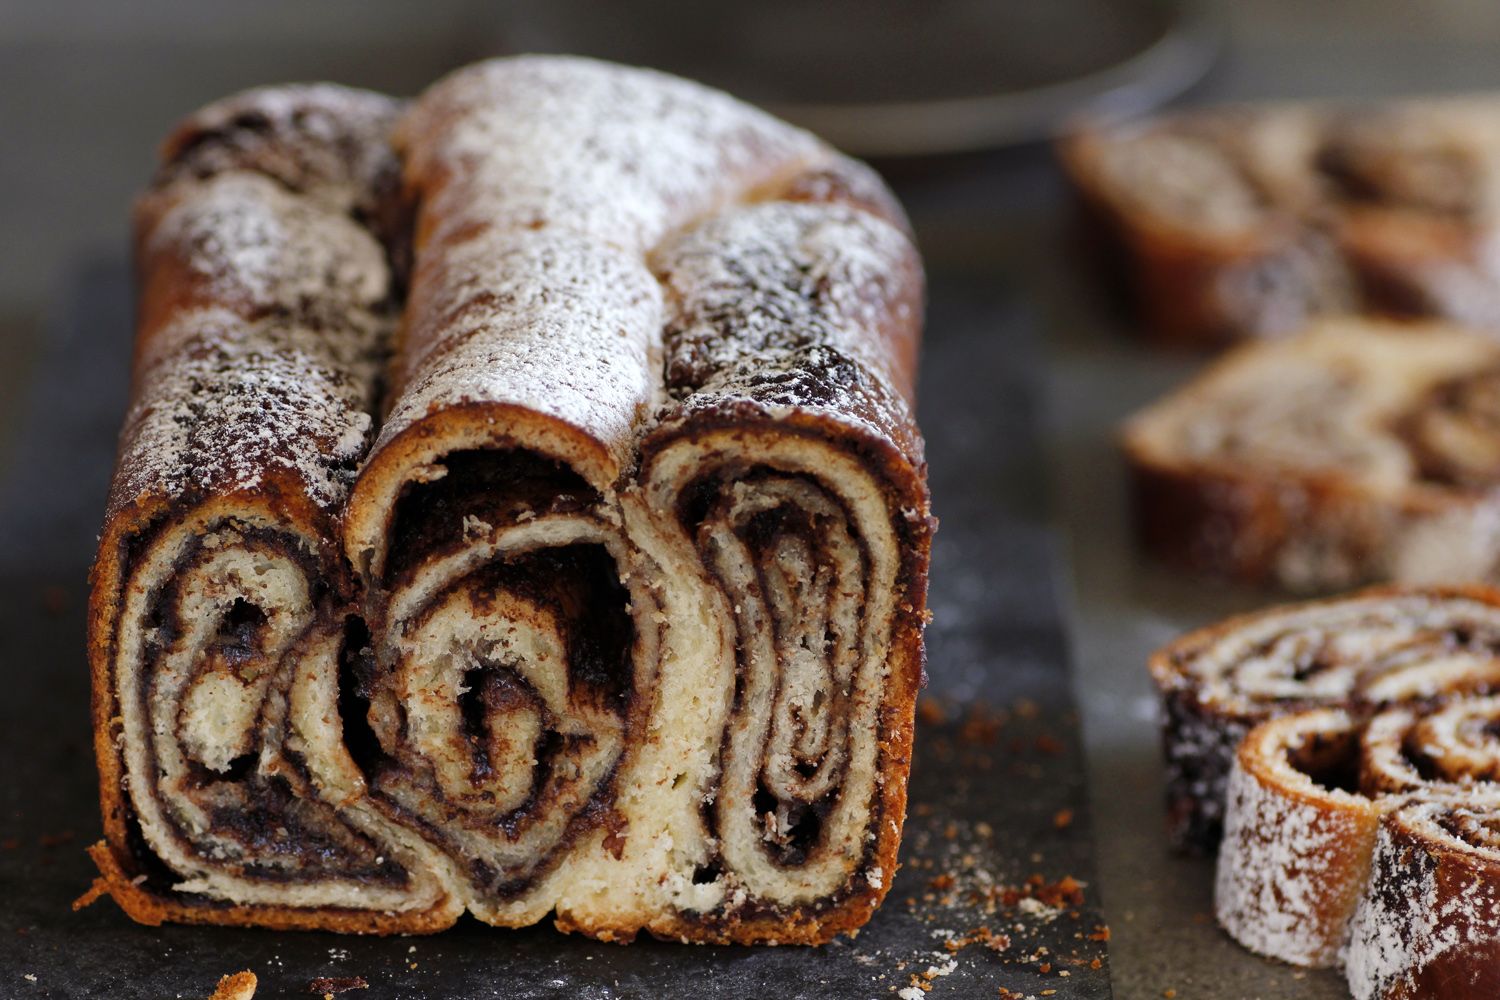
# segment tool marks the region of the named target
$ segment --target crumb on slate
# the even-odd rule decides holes
[[[252,1000],[256,992],[258,980],[255,974],[247,969],[221,978],[214,992],[207,1000]]]

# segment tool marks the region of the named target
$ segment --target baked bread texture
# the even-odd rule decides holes
[[[1126,286],[1139,306],[1139,332],[1154,342],[1183,346],[1208,346],[1291,332],[1316,317],[1354,312],[1441,319],[1500,330],[1500,261],[1494,250],[1500,213],[1500,100],[1484,97],[1456,97],[1362,105],[1300,104],[1247,105],[1192,111],[1121,125],[1083,129],[1061,142],[1060,153],[1067,172],[1120,264]]]
[[[1209,853],[1221,840],[1228,775],[1245,737],[1255,726],[1289,714],[1312,709],[1339,710],[1360,721],[1381,709],[1500,690],[1500,591],[1478,585],[1461,587],[1375,587],[1344,596],[1271,608],[1193,631],[1153,653],[1148,666],[1161,701],[1167,780],[1168,829],[1174,846],[1195,853]]]
[[[1312,592],[1385,579],[1410,583],[1493,580],[1500,562],[1500,509],[1492,498],[1500,477],[1500,342],[1454,327],[1347,319],[1322,321],[1292,339],[1241,346],[1169,396],[1131,417],[1121,439],[1132,478],[1136,524],[1145,549],[1175,566],[1247,582]]]
[[[409,104],[334,87],[267,88],[209,107],[179,128],[137,216],[141,306],[134,393],[93,579],[89,636],[106,840],[93,850],[107,889],[134,918],[385,933],[439,931],[467,911],[492,924],[523,927],[553,914],[559,927],[614,941],[646,932],[681,941],[816,943],[861,926],[883,899],[896,869],[922,649],[930,517],[913,393],[923,300],[923,274],[901,210],[875,174],[808,135],[718,93],[665,75],[567,57],[513,57],[458,70]]]
[[[1175,805],[1194,795],[1193,808],[1206,820],[1216,795],[1223,806],[1224,834],[1218,852],[1214,913],[1226,932],[1251,951],[1304,967],[1342,967],[1357,1000],[1493,996],[1500,945],[1500,738],[1500,590],[1473,588],[1373,589],[1336,599],[1270,609],[1191,634],[1156,655],[1151,668],[1167,699],[1167,750],[1179,767],[1168,793]],[[1181,782],[1181,765],[1195,760],[1196,774],[1227,776],[1191,787]],[[1197,715],[1188,723],[1181,706],[1196,700]]]

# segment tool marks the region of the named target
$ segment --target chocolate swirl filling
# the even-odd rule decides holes
[[[559,863],[582,832],[609,822],[615,773],[638,734],[658,663],[653,594],[627,570],[633,558],[627,544],[599,509],[600,497],[555,464],[525,453],[459,452],[428,470],[426,482],[408,484],[398,502],[383,598],[374,610],[377,640],[363,687],[380,754],[371,764],[371,795],[391,815],[416,828],[457,862],[479,907],[498,914],[529,905],[522,898]]]
[[[1366,718],[1384,706],[1438,701],[1461,694],[1490,691],[1500,684],[1500,610],[1482,587],[1474,590],[1374,590],[1340,599],[1296,605],[1238,619],[1187,636],[1153,655],[1150,667],[1163,702],[1169,825],[1174,844],[1185,851],[1206,852],[1218,842],[1222,825],[1225,785],[1236,749],[1252,727],[1268,719],[1314,707],[1337,707]]]
[[[376,815],[340,808],[339,791],[349,784],[350,763],[340,743],[326,734],[330,719],[337,726],[337,666],[344,635],[321,610],[328,599],[305,541],[278,528],[239,520],[189,522],[166,529],[141,554],[129,586],[120,640],[121,715],[129,773],[156,779],[131,782],[131,798],[144,838],[180,879],[174,891],[255,903],[279,903],[289,897],[359,898],[361,909],[398,910],[411,906],[413,896],[437,896],[419,853],[406,849]]]

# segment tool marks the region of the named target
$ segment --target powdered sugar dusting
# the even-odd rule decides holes
[[[253,313],[277,309],[324,313],[340,320],[352,310],[372,310],[389,295],[389,277],[384,249],[368,230],[346,215],[289,192],[269,178],[256,173],[233,172],[202,181],[175,185],[168,193],[173,202],[147,234],[143,251],[149,257],[170,254],[180,259],[190,275],[205,286],[200,294],[220,304]]]
[[[594,584],[631,586],[622,615],[660,617],[635,572],[669,550],[655,526],[632,535],[647,513],[605,486],[633,487],[642,435],[665,410],[676,420],[725,407],[757,408],[757,418],[813,417],[861,435],[836,471],[853,482],[858,517],[825,504],[808,508],[809,528],[878,526],[868,547],[841,542],[851,587],[868,591],[870,608],[842,592],[834,632],[871,620],[860,670],[880,670],[887,645],[912,642],[890,604],[916,619],[925,582],[926,537],[912,532],[891,543],[879,514],[929,527],[910,397],[921,300],[921,268],[888,191],[810,136],[722,95],[660,75],[573,59],[528,58],[487,63],[441,82],[408,113],[393,146],[385,134],[391,102],[322,87],[255,92],[204,111],[180,131],[139,217],[142,287],[140,346],[100,573],[131,592],[106,626],[125,636],[111,666],[127,722],[149,705],[157,733],[171,728],[158,698],[126,692],[125,675],[199,668],[162,643],[155,610],[251,607],[274,616],[290,591],[307,613],[283,644],[236,642],[223,654],[250,669],[270,655],[300,687],[261,713],[233,678],[191,691],[208,716],[230,711],[240,733],[280,731],[306,711],[301,739],[316,734],[320,700],[345,682],[329,673],[353,589],[337,551],[341,528],[365,589],[373,670],[385,662],[401,596],[379,585],[409,571],[419,585],[427,556],[471,573],[482,563],[512,561],[499,547],[473,548],[492,524],[495,483],[520,481],[520,504],[494,510],[528,530],[525,566],[474,582],[492,618],[576,617],[617,601]],[[864,887],[887,888],[899,823],[863,807],[887,769],[868,754],[836,825],[868,857],[821,888],[802,877],[790,895],[758,890],[762,910],[740,923],[744,886],[701,936],[765,937],[782,914],[795,938],[814,939],[866,916]],[[447,895],[413,925],[430,930],[467,905],[485,920],[517,923],[531,907],[572,897],[567,868],[525,861],[526,843],[499,844],[516,876],[468,867],[497,897],[449,879],[472,858],[422,834],[455,862],[422,869]],[[184,895],[322,911],[316,886],[286,888],[273,878],[250,894],[219,880],[216,851],[182,860],[158,850],[168,869],[205,871],[176,886]],[[1050,888],[1036,875],[1014,904],[1038,923],[1077,914],[1083,886],[1068,878]],[[276,587],[243,588],[271,534],[293,532],[307,553]],[[532,447],[531,434],[602,488],[576,496],[571,477],[529,455],[467,465],[454,451]],[[121,748],[137,803],[160,799],[148,746],[128,731]],[[377,574],[373,547],[348,542],[371,511],[377,538],[396,538],[412,556],[388,579]],[[364,777],[293,771],[290,792],[306,803],[327,787],[358,796]],[[623,861],[630,815],[608,811],[616,790],[601,788],[585,805],[606,807],[604,848]],[[269,509],[252,530],[204,528],[242,499]],[[671,662],[664,634],[644,633],[628,656],[641,669]],[[224,773],[249,744],[210,746],[192,733],[193,754]],[[789,812],[778,810],[776,865],[802,866]],[[577,573],[550,608],[532,612],[534,580]],[[613,571],[585,556],[532,561],[534,549],[588,544],[613,564]],[[549,789],[517,789],[537,800],[541,835],[571,833],[547,817]],[[619,934],[581,904],[574,915],[556,909],[588,933]],[[743,865],[712,835],[704,847],[726,876]],[[907,460],[901,493],[867,488]],[[509,693],[490,691],[486,711],[515,714]],[[199,550],[234,560],[195,576]],[[202,578],[205,597],[179,602],[182,580]],[[394,362],[385,370],[396,309],[405,307]],[[399,493],[403,483],[447,478],[429,493]],[[366,927],[400,926],[407,910],[388,910]],[[958,968],[947,959],[920,974],[930,984]],[[489,606],[518,585],[518,610]],[[380,494],[349,503],[355,482]],[[544,498],[564,482],[550,519]],[[302,691],[308,663],[324,672]],[[389,412],[374,448],[376,410]],[[460,775],[449,800],[478,778]],[[184,518],[156,532],[154,516]],[[426,826],[451,833],[451,814]],[[300,829],[280,832],[310,851]],[[617,702],[613,679],[598,697]]]
[[[1493,949],[1500,936],[1500,813],[1493,802],[1482,812],[1460,802],[1411,802],[1386,817],[1375,846],[1370,892],[1362,899],[1353,919],[1346,970],[1350,990],[1355,1000],[1373,1000],[1395,995],[1441,996],[1438,992],[1418,992],[1418,977],[1440,962],[1447,962],[1440,975],[1427,977],[1428,990],[1443,982],[1476,989],[1482,979],[1494,987]],[[1463,836],[1453,828],[1478,824],[1480,839]]]
[[[424,417],[447,407],[470,402],[501,402],[518,405],[582,428],[613,449],[621,466],[628,460],[636,421],[657,391],[657,340],[662,308],[660,288],[637,257],[568,232],[490,230],[444,251],[438,264],[420,263],[408,312],[407,348],[398,368],[405,379],[382,433],[382,444]]]
[[[890,223],[846,206],[773,202],[747,206],[709,220],[659,249],[652,259],[674,309],[666,335],[667,389],[678,405],[666,413],[668,423],[704,409],[751,404],[777,415],[792,408],[825,412],[854,427],[901,442],[910,424],[908,371],[897,367],[914,325],[920,322],[920,271],[910,241]]]
[[[110,515],[148,496],[174,499],[262,489],[274,478],[332,514],[343,500],[372,431],[375,388],[389,327],[386,311],[392,282],[383,245],[348,213],[368,198],[370,165],[390,155],[382,142],[375,150],[360,147],[394,106],[386,99],[335,88],[290,88],[243,95],[200,113],[177,140],[178,169],[168,171],[139,207],[139,246],[144,283],[134,399],[122,435],[120,466],[111,492]],[[334,109],[352,110],[350,120],[338,119]]]
[[[396,135],[408,185],[418,200],[415,271],[393,405],[376,450],[431,414],[466,404],[516,404],[588,432],[612,453],[617,474],[631,466],[639,435],[667,394],[695,406],[751,402],[780,417],[792,408],[823,410],[918,454],[906,401],[920,300],[920,270],[909,241],[897,227],[860,208],[812,201],[846,196],[875,211],[884,209],[868,178],[816,139],[727,96],[675,78],[575,58],[527,57],[489,62],[461,71],[431,88],[403,119]],[[690,386],[679,379],[685,353],[693,353],[704,368]],[[749,204],[779,197],[782,190],[801,203]]]
[[[1216,869],[1215,914],[1221,925],[1247,949],[1297,965],[1320,967],[1336,964],[1349,917],[1366,879],[1377,814],[1374,804],[1354,794],[1320,787],[1293,766],[1286,755],[1299,751],[1308,740],[1327,739],[1350,742],[1357,726],[1347,713],[1330,709],[1286,718],[1254,730],[1229,776],[1224,840]],[[1246,753],[1254,758],[1253,768],[1244,767]]]
[[[667,75],[572,57],[535,56],[491,61],[457,72],[429,89],[398,130],[397,146],[406,156],[409,179],[445,175],[454,182],[427,192],[429,217],[445,220],[479,220],[501,229],[561,226],[642,254],[672,230],[797,167],[800,163],[826,161],[834,155],[818,140],[724,94]]]
[[[289,476],[312,501],[331,512],[344,499],[372,427],[369,407],[373,369],[362,378],[342,365],[328,345],[330,340],[276,317],[251,322],[225,311],[189,313],[178,321],[182,328],[163,333],[183,345],[178,354],[146,372],[125,423],[120,470],[113,489],[113,507],[148,494],[184,498],[257,490],[271,477]]]

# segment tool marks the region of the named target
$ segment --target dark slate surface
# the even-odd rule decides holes
[[[967,283],[936,281],[930,312],[923,409],[937,510],[943,522],[934,555],[927,722],[919,732],[904,864],[887,904],[858,938],[819,949],[699,948],[645,941],[626,947],[597,944],[542,928],[519,932],[490,929],[470,920],[437,937],[390,939],[134,925],[106,900],[74,915],[68,907],[93,876],[81,849],[98,834],[83,644],[85,582],[124,400],[130,322],[125,268],[115,265],[89,269],[77,283],[41,366],[0,493],[0,867],[0,997],[206,997],[220,975],[249,967],[261,978],[260,998],[305,994],[314,977],[365,977],[370,998],[587,997],[890,997],[933,967],[932,1000],[1017,994],[1109,998],[1108,965],[1095,892],[1086,886],[1081,907],[1043,908],[1002,891],[1035,875],[1051,886],[1064,877],[1093,882],[1084,779],[1054,577],[1057,560],[1046,520],[1043,465],[1038,446],[1035,323],[1020,322],[993,292]],[[943,936],[970,935],[981,926],[1007,938],[1004,949],[966,946],[950,957]]]

